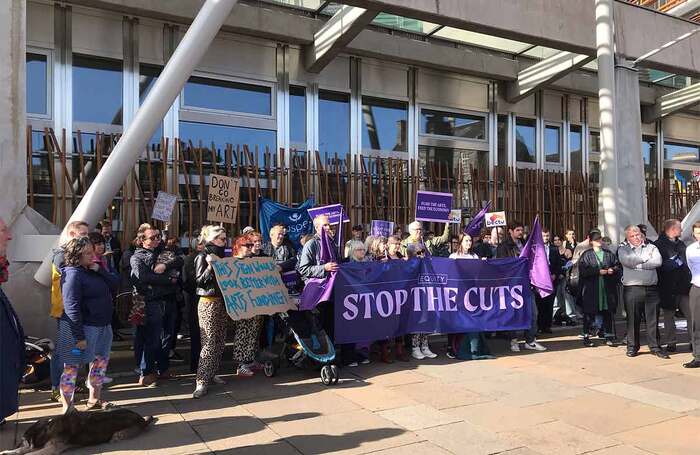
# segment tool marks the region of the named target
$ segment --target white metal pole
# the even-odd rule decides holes
[[[82,220],[94,225],[103,214],[126,180],[149,140],[189,78],[238,0],[206,0],[141,107],[114,149],[71,217],[69,221]],[[35,275],[35,279],[46,286],[50,285],[50,258],[47,257]]]
[[[599,224],[604,235],[609,236],[614,244],[619,244],[619,234],[617,200],[618,186],[617,163],[615,153],[615,111],[614,100],[615,92],[613,9],[614,0],[594,0],[595,4],[597,57],[598,65],[599,97],[600,147],[599,217]]]

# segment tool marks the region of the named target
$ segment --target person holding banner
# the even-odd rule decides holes
[[[264,245],[263,252],[266,256],[272,257],[279,267],[281,272],[288,272],[294,270],[296,263],[296,253],[290,244],[285,243],[285,226],[277,224],[270,229],[270,242]]]
[[[218,285],[211,262],[214,257],[224,258],[227,235],[223,227],[212,225],[201,228],[199,243],[204,245],[202,249],[194,259],[194,280],[196,284],[196,294],[199,298],[197,309],[199,323],[201,348],[196,373],[196,387],[192,398],[199,399],[207,393],[209,384],[212,381],[220,385],[225,382],[216,375],[218,371],[225,344],[226,325],[228,318],[221,291]]]
[[[523,240],[524,234],[524,225],[520,222],[516,221],[512,221],[508,227],[508,235],[506,239],[498,245],[496,253],[496,258],[519,257],[524,244]],[[537,322],[538,318],[536,305],[532,305],[532,315],[531,328],[524,333],[525,342],[524,346],[526,350],[545,351],[547,348],[536,341],[537,327]],[[520,345],[517,337],[517,333],[513,332],[511,335],[510,348],[512,352],[520,352]]]
[[[409,244],[422,244],[429,254],[433,255],[437,252],[439,248],[446,244],[449,240],[450,231],[449,230],[449,223],[445,223],[445,227],[443,233],[440,237],[434,237],[424,241],[423,232],[423,227],[421,221],[414,221],[409,226],[409,236],[402,243],[402,249],[401,251],[402,255],[406,256],[406,251]]]
[[[622,269],[615,255],[608,250],[603,248],[601,233],[591,233],[589,240],[592,248],[585,251],[579,260],[580,300],[583,313],[583,344],[587,347],[595,346],[590,337],[590,331],[595,319],[596,315],[601,314],[606,342],[608,346],[615,346],[615,337],[613,329],[613,320],[617,307],[617,286],[622,275]]]

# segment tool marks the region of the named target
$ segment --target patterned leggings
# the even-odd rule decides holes
[[[76,382],[79,366],[75,364],[65,364],[59,385],[61,392],[68,402],[72,402],[76,387]],[[87,384],[88,388],[98,390],[102,387],[109,359],[108,357],[96,356],[92,363],[91,361]]]
[[[222,299],[218,299],[205,297],[201,297],[198,306],[198,314],[200,329],[201,349],[199,362],[196,375],[196,380],[198,385],[207,385],[218,371],[220,366],[221,357],[225,346],[226,325],[228,318],[225,306]]]
[[[412,337],[412,347],[415,348],[421,348],[429,346],[428,341],[428,334],[426,333],[419,333],[417,334],[412,334],[411,339]]]
[[[233,344],[233,361],[243,364],[248,364],[253,362],[259,345],[259,338],[263,320],[263,316],[256,316],[252,318],[235,321],[235,332]]]

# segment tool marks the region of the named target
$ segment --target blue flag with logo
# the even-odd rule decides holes
[[[291,208],[268,199],[260,198],[259,203],[259,213],[260,227],[265,241],[270,241],[269,234],[270,228],[277,224],[281,224],[287,227],[287,236],[297,250],[300,248],[300,240],[302,236],[313,231],[313,224],[307,210],[314,205],[314,199],[308,199],[303,203],[297,207]]]

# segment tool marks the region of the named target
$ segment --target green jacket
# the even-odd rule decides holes
[[[434,255],[439,247],[445,244],[449,241],[450,233],[449,228],[450,224],[446,222],[443,234],[439,237],[435,237],[429,240],[424,241],[423,243],[429,254]],[[401,246],[400,251],[405,258],[407,254],[407,248],[409,244],[416,243],[410,236],[401,242]]]

